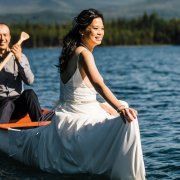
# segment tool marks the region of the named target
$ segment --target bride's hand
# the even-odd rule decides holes
[[[138,114],[138,113],[135,109],[131,108],[125,108],[119,111],[121,117],[125,124],[126,123],[126,119],[129,123],[132,122],[135,118],[136,120],[136,118]]]

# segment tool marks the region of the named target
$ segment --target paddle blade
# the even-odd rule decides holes
[[[28,39],[30,36],[25,32],[21,32],[21,37],[20,37],[22,41]]]
[[[27,40],[30,36],[25,32],[21,32],[21,35],[19,41],[18,40],[17,44],[21,45],[21,43],[25,40]]]

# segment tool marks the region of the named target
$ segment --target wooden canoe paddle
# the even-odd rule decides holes
[[[13,55],[13,54],[11,51],[2,62],[0,65],[0,72],[5,65],[10,59]],[[21,32],[21,35],[19,41],[18,40],[17,44],[21,45],[23,41],[28,39],[30,36],[25,32]]]

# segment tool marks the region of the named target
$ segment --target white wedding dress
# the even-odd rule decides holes
[[[145,180],[145,170],[141,146],[139,128],[137,119],[130,123],[125,124],[119,116],[114,117],[110,115],[100,107],[98,102],[96,100],[96,93],[93,88],[89,88],[83,80],[78,67],[72,78],[64,85],[61,81],[60,90],[60,98],[59,103],[56,108],[56,114],[50,125],[30,130],[19,131],[12,131],[10,134],[10,155],[17,159],[18,159],[27,164],[36,166],[45,171],[58,173],[81,173],[104,174],[114,180]],[[127,103],[124,102],[128,107]]]

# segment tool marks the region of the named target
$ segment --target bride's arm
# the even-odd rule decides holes
[[[129,123],[130,122],[132,121],[136,118],[137,114],[137,111],[131,108],[127,108],[120,102],[106,85],[103,80],[96,66],[92,53],[86,50],[85,50],[81,52],[79,64],[80,64],[80,71],[83,76],[87,75],[88,78],[96,90],[119,114],[120,112],[121,117],[125,117]]]

